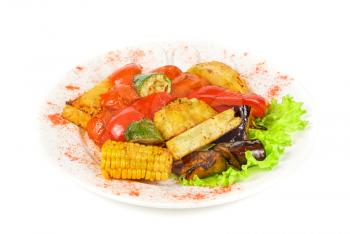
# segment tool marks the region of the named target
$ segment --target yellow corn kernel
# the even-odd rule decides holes
[[[167,150],[167,149],[155,146],[148,146],[127,142],[118,142],[109,140],[105,142],[102,148],[102,153],[101,168],[103,176],[108,179],[112,178],[115,179],[143,179],[152,181],[157,180],[166,180],[169,176],[171,172],[172,160],[172,156]]]

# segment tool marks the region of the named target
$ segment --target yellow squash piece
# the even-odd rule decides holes
[[[180,159],[184,156],[214,141],[229,131],[237,127],[241,122],[241,118],[233,116],[236,115],[232,109],[229,109],[220,113],[196,126],[177,136],[166,142],[166,146],[176,160]]]
[[[166,140],[171,138],[212,117],[218,113],[204,102],[195,98],[191,99],[184,98],[180,98],[172,102],[164,107],[159,111],[155,113],[154,118],[154,123],[156,127],[161,133]]]
[[[62,116],[69,121],[85,129],[87,124],[91,117],[101,111],[100,98],[101,94],[106,93],[109,89],[113,87],[114,84],[107,79],[106,79],[95,86],[74,100],[68,102],[65,106],[63,111]]]
[[[80,127],[84,129],[85,129],[87,125],[91,118],[91,115],[87,114],[87,113],[82,111],[75,107],[67,104],[64,108],[62,113],[62,117],[66,119]]]
[[[80,110],[92,115],[99,113],[101,111],[101,107],[100,103],[101,99],[100,96],[105,93],[111,88],[115,85],[107,79],[106,79],[95,86],[76,99],[67,103],[79,109]]]
[[[229,66],[223,63],[216,61],[211,61],[213,62],[200,63],[193,66],[186,72],[197,75],[206,80],[213,85],[221,86],[235,92],[246,93],[248,92],[248,87],[245,81],[240,78],[239,73]]]
[[[141,179],[153,181],[156,180],[167,180],[171,172],[172,160],[171,154],[164,148],[153,146],[148,146],[127,142],[119,142],[107,140],[102,147],[102,153],[101,168],[103,176],[108,179]]]

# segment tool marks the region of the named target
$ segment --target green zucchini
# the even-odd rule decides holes
[[[166,92],[170,93],[171,91],[171,79],[166,76],[167,75],[161,74],[152,73],[150,74],[143,74],[135,76],[134,81],[134,86],[138,94],[142,97],[147,96],[154,93],[161,92]]]
[[[130,142],[132,142],[144,144],[151,144],[153,145],[160,144],[165,141],[164,140],[159,132],[153,123],[153,122],[147,119],[142,119],[134,122],[129,125],[125,133],[125,139]]]

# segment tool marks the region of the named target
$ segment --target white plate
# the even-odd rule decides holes
[[[226,188],[214,188],[183,186],[177,184],[172,180],[155,184],[144,183],[133,181],[104,180],[99,170],[98,159],[100,154],[97,148],[93,145],[84,132],[74,125],[63,120],[59,116],[66,101],[73,99],[102,80],[117,68],[125,64],[132,62],[140,63],[146,71],[167,64],[173,64],[185,70],[194,64],[203,61],[218,60],[230,65],[240,72],[241,76],[246,79],[253,91],[269,99],[273,97],[279,98],[285,94],[291,94],[296,100],[303,101],[309,112],[307,119],[311,119],[310,110],[311,112],[310,98],[305,90],[290,77],[270,67],[264,60],[260,60],[246,53],[218,48],[211,45],[176,43],[157,43],[117,50],[96,58],[85,64],[76,66],[49,95],[42,110],[41,117],[41,128],[43,143],[47,150],[48,157],[65,172],[85,187],[101,195],[117,201],[143,206],[161,208],[186,208],[207,207],[239,200],[265,188],[277,179],[293,171],[295,167],[304,162],[305,158],[308,154],[311,144],[311,128],[295,135],[293,147],[289,148],[278,166],[270,171],[256,173],[248,179]]]

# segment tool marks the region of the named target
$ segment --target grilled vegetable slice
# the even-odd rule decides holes
[[[106,110],[98,114],[93,116],[88,123],[86,127],[86,131],[91,140],[93,140],[95,144],[99,145],[97,146],[102,146],[104,142],[110,139],[112,139],[112,137],[110,133],[106,128],[109,122],[113,116],[115,114],[111,112]]]
[[[105,109],[113,111],[120,111],[129,106],[137,99],[139,98],[133,86],[129,85],[118,84],[112,88],[107,92],[101,95],[101,106],[105,111]]]
[[[230,165],[239,170],[241,170],[241,166],[247,164],[247,160],[245,156],[246,151],[251,151],[253,156],[256,160],[260,161],[264,160],[266,156],[264,147],[262,143],[258,140],[246,140],[242,141],[238,141],[229,143],[221,143],[216,146],[215,146],[214,150],[221,153],[228,161]]]
[[[198,89],[205,86],[209,85],[208,81],[196,75],[187,73],[182,73],[182,74],[178,76],[174,79],[172,81],[172,90],[171,92],[172,96],[179,98],[185,97],[189,94],[195,89]]]
[[[171,172],[172,158],[170,153],[164,148],[153,146],[146,146],[135,143],[123,142],[118,142],[109,140],[105,142],[102,148],[102,156],[101,165],[102,175],[107,179],[143,179],[152,181],[157,180],[164,180],[168,178]]]
[[[111,82],[124,85],[130,85],[130,87],[133,83],[133,79],[134,77],[142,72],[142,66],[134,63],[129,63],[131,64],[127,64],[122,67],[121,67],[112,73],[108,78]]]
[[[84,129],[86,129],[86,127],[91,118],[91,116],[85,112],[84,112],[73,106],[67,104],[64,108],[62,114],[63,118],[64,118],[75,124]]]
[[[173,155],[174,159],[179,159],[188,154],[214,141],[229,131],[237,127],[241,122],[241,118],[234,116],[234,110],[230,109],[216,115],[213,117],[186,131],[179,135],[166,142],[166,146]]]
[[[216,61],[211,61],[213,62],[200,63],[193,66],[186,72],[197,75],[207,80],[211,84],[219,86],[224,87],[232,91],[243,93],[248,93],[248,87],[245,81],[240,78],[238,72],[229,66],[223,63]]]
[[[173,79],[182,74],[182,73],[181,69],[173,65],[164,65],[166,66],[159,67],[151,71],[153,73],[159,73],[164,74],[171,79]]]
[[[216,115],[216,111],[212,109],[209,105],[204,102],[197,99],[192,99],[182,98],[174,101],[167,105],[154,114],[154,121],[156,128],[160,131],[162,135],[165,139],[169,139],[204,121],[215,115]]]
[[[100,95],[105,93],[111,88],[115,85],[107,79],[98,84],[94,87],[86,92],[82,95],[76,99],[67,103],[67,104],[71,105],[84,112],[91,115],[91,116],[100,112],[101,111],[101,107],[100,103],[101,99]]]
[[[154,93],[161,92],[166,92],[170,93],[171,91],[171,81],[166,75],[162,74],[156,74],[152,73],[150,74],[143,74],[135,76],[134,81],[134,86],[138,94],[142,97],[147,96]]]
[[[140,98],[132,104],[133,107],[145,115],[145,118],[152,119],[153,119],[155,113],[169,103],[175,99],[168,93],[166,92],[158,92],[145,97]]]
[[[238,141],[247,140],[247,134],[249,122],[250,108],[251,107],[247,106],[243,105],[244,106],[237,106],[233,107],[234,113],[235,111],[235,116],[240,117],[242,120],[241,124],[236,128],[230,131],[214,142],[216,143],[229,142],[233,142]]]
[[[130,124],[134,122],[142,119],[145,117],[143,113],[141,113],[134,108],[134,107],[131,106],[126,108],[120,112],[112,116],[110,120],[107,124],[106,129],[110,134],[112,137],[111,139],[119,141],[124,141],[125,139],[125,132]]]
[[[202,152],[197,151],[192,153],[173,163],[172,172],[179,176],[183,176],[187,179],[192,179],[196,174],[199,178],[203,178],[214,174],[219,173],[227,169],[227,164],[225,158],[222,157],[220,153],[212,150],[208,151]]]
[[[190,98],[196,98],[204,101],[210,105],[211,107],[220,112],[227,109],[234,107],[232,106],[237,106],[246,105],[252,108],[251,112],[253,116],[259,117],[263,117],[267,110],[267,103],[264,97],[254,94],[243,94],[236,92],[229,91],[225,88],[217,86],[209,85],[211,86],[206,86],[192,91],[187,97]]]
[[[127,129],[125,133],[125,137],[127,141],[145,144],[159,144],[163,142],[164,141],[159,131],[157,130],[152,121],[145,119],[141,119],[141,120],[131,123]]]

